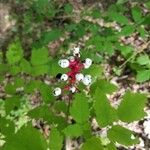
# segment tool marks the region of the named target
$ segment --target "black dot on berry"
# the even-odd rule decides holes
[[[61,73],[58,73],[56,76],[57,79],[60,79],[62,75]]]

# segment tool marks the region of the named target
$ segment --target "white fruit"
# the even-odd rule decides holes
[[[67,81],[68,79],[68,75],[66,74],[62,74],[60,79],[63,81]]]
[[[74,47],[73,52],[75,54],[81,53],[80,52],[80,48],[78,47]]]
[[[69,61],[73,62],[75,60],[74,56],[71,56],[67,59],[69,59]]]
[[[90,58],[86,58],[85,60],[84,67],[86,69],[90,67],[92,63],[92,60]]]
[[[80,57],[80,48],[78,47],[74,47],[73,51],[73,55],[76,56]]]
[[[63,68],[67,68],[69,65],[69,61],[66,59],[62,59],[58,61],[59,66]]]
[[[69,90],[73,93],[75,93],[76,89],[73,85],[72,88],[71,86]]]
[[[58,96],[61,95],[61,88],[58,87],[54,89],[53,94],[54,96]]]
[[[143,123],[145,135],[146,134],[150,140],[150,119],[149,119],[147,120]]]
[[[83,84],[87,86],[91,84],[92,80],[91,75],[85,75],[85,77],[83,79]]]
[[[84,77],[85,76],[81,73],[79,73],[75,75],[77,81],[82,81]]]

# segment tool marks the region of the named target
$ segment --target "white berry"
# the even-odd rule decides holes
[[[92,63],[92,60],[90,58],[86,58],[85,60],[84,67],[86,69],[90,67]]]
[[[80,48],[78,47],[74,47],[73,51],[73,55],[76,56],[80,57]]]
[[[69,61],[66,59],[62,59],[58,61],[59,66],[63,68],[67,68],[69,65]]]
[[[83,79],[83,84],[87,86],[91,84],[92,80],[91,75],[85,75],[85,77]]]
[[[73,62],[75,60],[74,56],[71,56],[67,59],[69,59],[69,61]]]
[[[53,94],[54,96],[58,96],[61,95],[61,88],[58,87],[54,89]]]
[[[73,53],[77,54],[80,53],[80,48],[78,47],[74,47],[73,52]]]
[[[79,73],[75,75],[77,81],[82,81],[84,77],[85,76],[81,73]]]
[[[68,79],[68,75],[66,74],[62,74],[60,79],[63,81],[67,81]]]
[[[75,93],[76,89],[73,85],[72,88],[71,86],[69,90],[73,93]]]
[[[143,125],[144,127],[144,131],[147,135],[150,140],[150,119],[148,120],[146,120]]]

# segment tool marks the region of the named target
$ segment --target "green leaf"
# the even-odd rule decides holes
[[[0,74],[4,74],[5,73],[9,70],[10,66],[7,64],[1,64],[0,62]]]
[[[64,112],[63,113],[67,114],[67,106],[65,102],[63,101],[58,101],[54,104],[54,108],[57,112],[58,110],[58,113]]]
[[[53,98],[52,91],[51,87],[45,84],[41,84],[40,88],[40,92],[43,100],[44,100],[44,102],[48,103],[53,101]]]
[[[78,124],[72,124],[74,125],[70,125],[63,130],[64,134],[68,137],[78,137],[82,135],[83,133],[81,126]]]
[[[23,57],[23,51],[20,41],[16,40],[18,41],[16,41],[9,45],[8,50],[6,54],[7,59],[9,64],[14,64],[19,62]]]
[[[17,133],[13,135],[9,138],[8,139],[4,145],[4,147],[2,147],[2,150],[31,150],[36,149],[41,150],[45,150],[47,149],[47,145],[46,141],[43,136],[38,130],[34,128],[30,125],[28,123],[28,125],[21,128]],[[32,136],[32,141],[31,139]]]
[[[150,80],[150,70],[142,70],[137,72],[136,81],[139,82],[144,82]]]
[[[28,112],[28,116],[32,117],[30,118],[39,119],[43,119],[43,120],[48,122],[49,124],[53,124],[57,125],[59,129],[64,129],[62,128],[66,127],[66,122],[65,118],[64,118],[60,116],[58,116],[52,112],[52,108],[49,107],[45,105],[41,106],[40,106]]]
[[[44,48],[40,48],[42,49],[33,49],[32,51],[31,60],[31,64],[34,65],[42,65],[48,63],[49,59],[48,58],[48,49]]]
[[[96,116],[96,119],[98,123],[100,126],[101,127],[107,127],[105,126],[110,125],[114,122],[112,121],[116,121],[117,119],[116,110],[113,108],[111,106],[105,94],[104,94],[98,87],[96,91],[93,100],[94,98],[94,108]]]
[[[132,34],[135,30],[135,27],[132,25],[128,25],[124,27],[123,27],[120,34],[124,36],[128,36]]]
[[[138,23],[142,22],[143,18],[142,17],[142,13],[140,8],[136,6],[137,7],[132,8],[132,16],[135,22]]]
[[[91,66],[89,69],[86,69],[82,72],[85,74],[90,74],[92,77],[93,78],[101,77],[103,72],[103,70],[102,66],[94,64],[92,65]]]
[[[30,73],[34,76],[37,76],[47,74],[49,69],[49,65],[38,65],[40,66],[36,66],[32,67],[32,72]]]
[[[114,126],[108,131],[108,138],[112,141],[110,142],[116,143],[116,142],[123,145],[128,146],[130,146],[138,143],[139,141],[137,138],[133,139],[132,138],[133,132],[125,128],[118,125]]]
[[[96,19],[101,17],[101,13],[99,9],[95,9],[95,7],[92,11],[91,16]]]
[[[105,150],[117,150],[117,149],[113,143],[111,143],[107,145]]]
[[[50,42],[54,41],[58,39],[62,36],[62,31],[59,29],[53,29],[50,31],[46,32],[42,35],[42,39],[41,39],[44,44],[48,44]]]
[[[73,10],[73,6],[69,3],[67,3],[64,7],[64,9],[65,13],[70,14],[71,14]]]
[[[146,103],[147,99],[146,95],[138,93],[134,93],[128,92],[124,95],[122,102],[121,100],[121,103],[118,108],[118,116],[121,121],[127,122],[131,122],[142,119],[146,114],[144,111],[144,107]]]
[[[110,14],[109,12],[109,16],[112,20],[117,22],[121,24],[128,24],[129,22],[127,17],[123,15],[118,13],[119,12],[112,12],[112,10]]]
[[[132,54],[133,50],[133,47],[129,46],[127,46],[117,45],[117,49],[119,49],[121,53],[124,57],[128,58],[129,55]]]
[[[93,96],[95,92],[98,87],[100,91],[106,94],[110,94],[116,91],[117,89],[117,87],[113,84],[105,80],[97,80],[96,82],[91,85],[91,93]]]
[[[105,40],[103,43],[103,49],[100,50],[103,51],[105,53],[107,53],[111,56],[114,52],[114,50],[113,43],[108,40]]]
[[[15,86],[9,83],[9,85],[8,83],[5,87],[5,92],[8,94],[15,94],[16,93],[16,89]]]
[[[88,139],[92,137],[92,134],[91,123],[88,121],[80,126],[82,126],[83,137],[86,139]]]
[[[50,150],[61,150],[63,145],[63,138],[59,131],[55,128],[52,128],[50,132],[49,142],[49,146]]]
[[[6,138],[14,134],[15,132],[15,127],[13,122],[9,120],[5,119],[7,118],[1,118],[0,116],[0,133],[1,133],[6,136]]]
[[[20,97],[16,96],[8,98],[5,100],[5,109],[7,114],[11,113],[9,112],[12,111],[14,109],[18,109],[20,105]]]
[[[30,80],[29,83],[26,84],[25,88],[25,92],[28,93],[32,93],[36,90],[40,89],[41,83],[42,85],[41,81],[37,80]]]
[[[58,60],[56,59],[54,59],[50,61],[48,73],[52,76],[55,76],[59,73],[66,73],[68,70],[68,68],[61,68],[58,64]]]
[[[20,67],[22,72],[29,74],[31,73],[31,68],[32,70],[31,65],[26,59],[22,59],[20,63]]]
[[[11,65],[9,72],[10,70],[10,74],[15,75],[16,75],[21,72],[21,70],[19,66],[13,65],[12,67]]]
[[[41,106],[37,107],[34,109],[28,112],[28,114],[31,118],[38,119],[42,118],[43,119],[46,121],[50,122],[48,123],[53,123],[54,119],[54,114],[52,113],[50,108],[49,107],[44,105],[45,106]]]
[[[103,147],[102,147],[100,139],[96,137],[92,137],[92,138],[88,140],[82,145],[81,150],[103,150]]]
[[[145,65],[150,64],[150,59],[148,55],[146,54],[142,55],[140,55],[137,59],[137,63],[141,65]]]
[[[79,123],[83,123],[87,121],[89,117],[89,113],[88,98],[83,94],[76,94],[75,96],[75,100],[74,98],[73,103],[70,109],[70,113],[74,120]]]

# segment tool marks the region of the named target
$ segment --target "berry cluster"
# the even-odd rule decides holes
[[[87,86],[91,84],[92,80],[91,75],[83,75],[81,72],[82,69],[87,69],[91,66],[92,62],[93,61],[89,58],[87,58],[83,61],[80,60],[80,51],[79,47],[75,47],[73,50],[73,56],[71,56],[67,59],[62,59],[58,61],[58,65],[63,68],[68,68],[71,70],[67,73],[65,74],[63,74],[60,73],[56,75],[56,78],[61,80],[62,81],[66,81],[67,83],[67,84],[64,88],[63,86],[63,90],[66,90],[71,92],[74,93],[78,91],[77,84],[80,82]],[[54,96],[58,96],[61,95],[62,91],[62,89],[58,87],[56,88],[55,88],[53,92]]]

